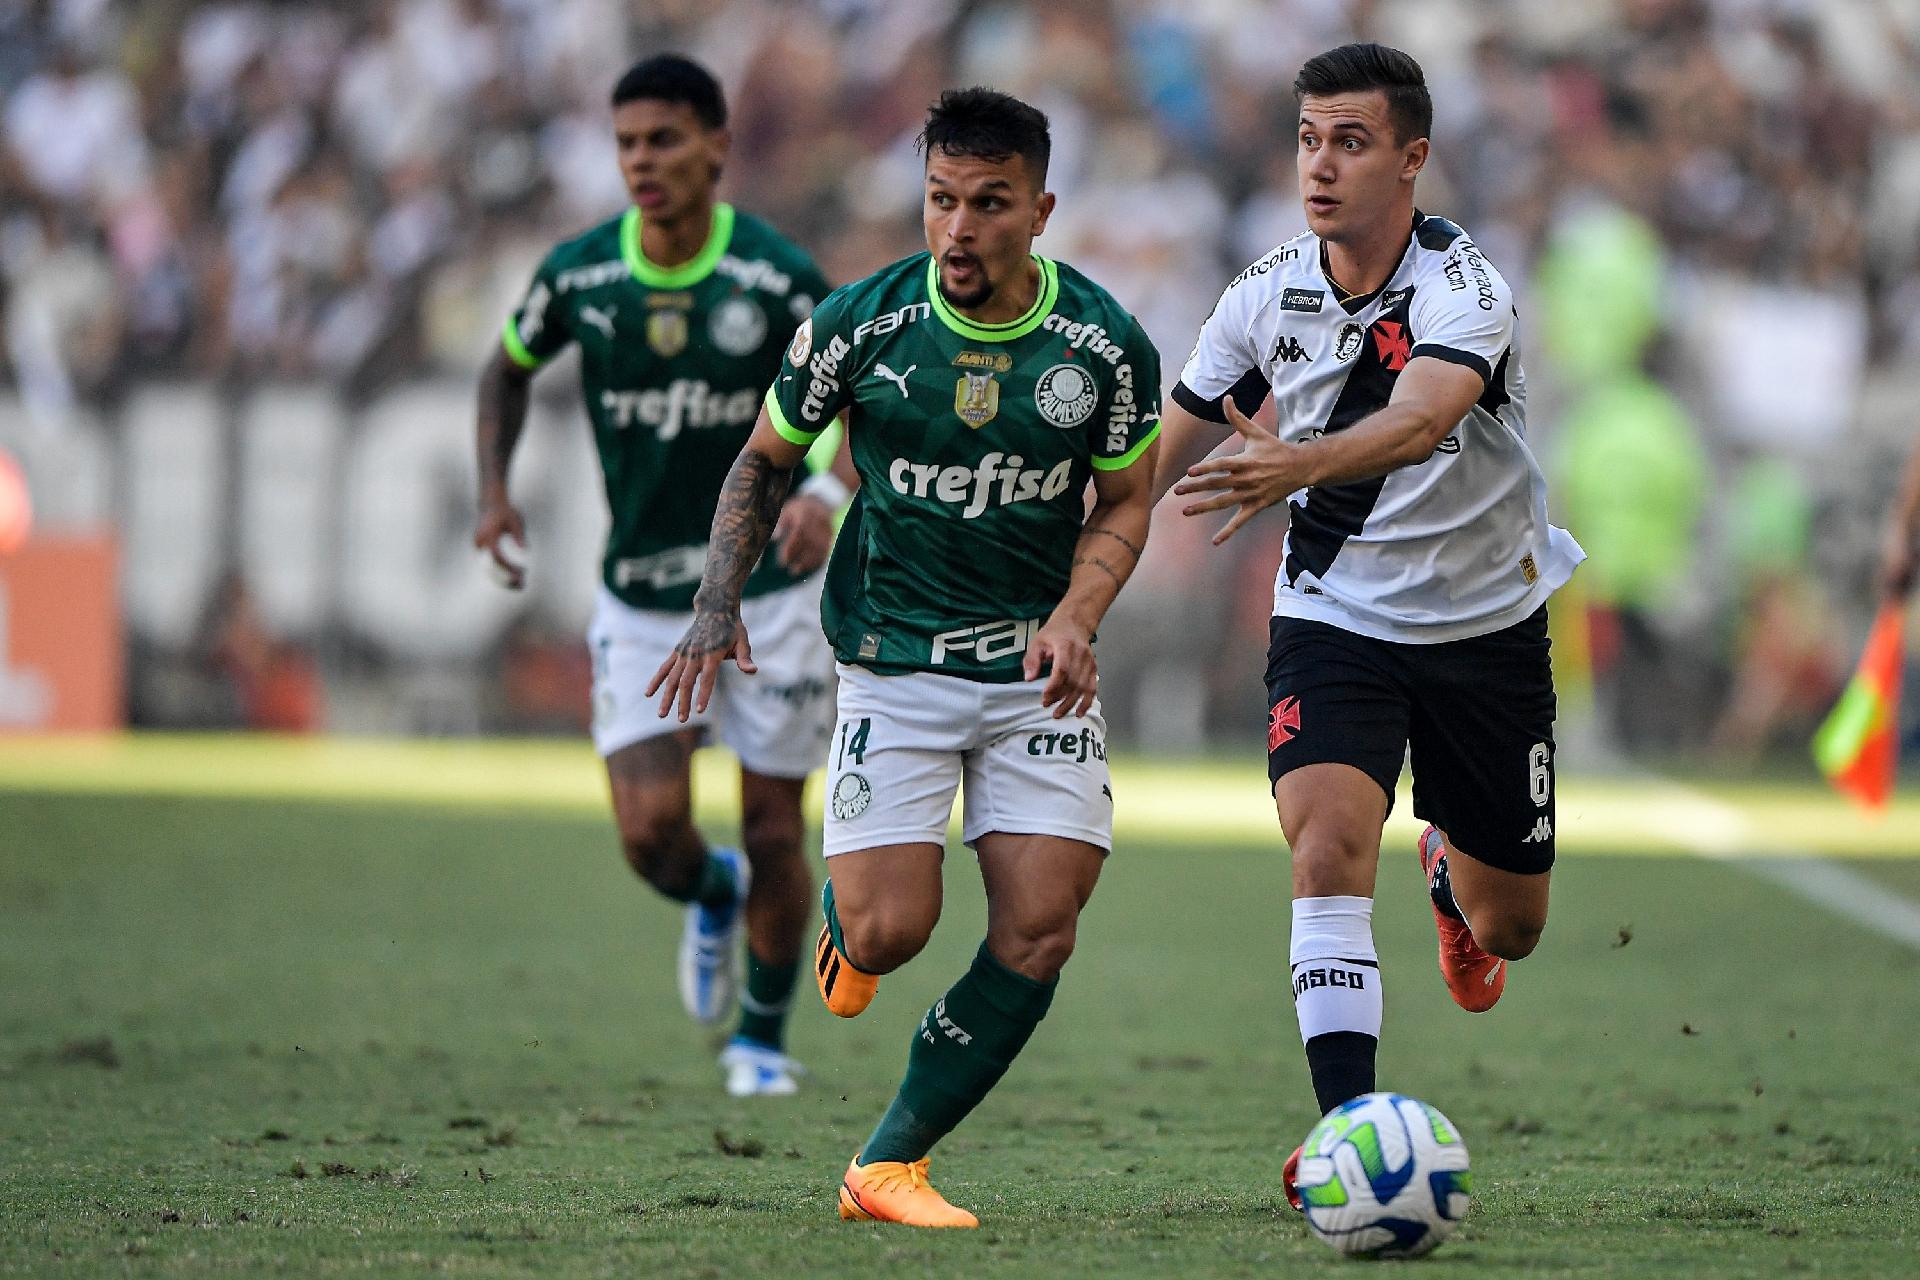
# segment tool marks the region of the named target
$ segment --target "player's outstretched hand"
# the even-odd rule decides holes
[[[807,494],[796,494],[785,503],[777,520],[772,536],[781,566],[798,577],[810,574],[824,564],[830,551],[834,535],[833,512],[819,499]]]
[[[509,589],[520,590],[526,581],[525,562],[526,536],[522,514],[509,502],[501,500],[484,505],[478,517],[473,538],[474,547],[490,554],[496,579]],[[516,554],[509,554],[509,539]]]
[[[645,697],[660,692],[658,715],[664,718],[678,701],[678,720],[684,724],[692,711],[705,712],[717,684],[720,668],[730,656],[743,673],[752,674],[758,670],[751,658],[748,634],[737,610],[730,613],[715,611],[697,611],[687,633],[656,672],[645,691]]]
[[[1051,617],[1036,633],[1025,655],[1023,669],[1024,679],[1031,681],[1038,678],[1044,666],[1051,662],[1051,670],[1041,698],[1043,707],[1053,707],[1053,719],[1085,715],[1097,697],[1098,673],[1090,635],[1079,624]]]
[[[1221,545],[1258,512],[1281,501],[1307,482],[1302,447],[1282,441],[1276,434],[1256,424],[1228,397],[1224,403],[1229,422],[1244,441],[1240,452],[1226,457],[1206,459],[1188,469],[1187,476],[1172,488],[1175,494],[1210,493],[1216,495],[1183,507],[1183,515],[1192,516],[1231,507],[1239,508],[1212,540],[1214,545]]]

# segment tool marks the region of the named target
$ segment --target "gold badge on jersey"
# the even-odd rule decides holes
[[[955,413],[971,428],[977,430],[998,415],[1000,384],[991,372],[964,371],[956,384]]]
[[[688,314],[693,304],[692,295],[687,293],[652,293],[647,300],[649,309],[645,329],[648,346],[661,358],[670,359],[680,354],[687,346],[690,328]]]

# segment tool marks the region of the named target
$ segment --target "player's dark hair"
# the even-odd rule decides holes
[[[697,62],[677,54],[663,54],[647,58],[635,64],[620,77],[611,94],[611,104],[614,109],[633,101],[654,100],[687,105],[708,129],[724,128],[727,120],[727,110],[721,86],[711,73]]]
[[[1050,154],[1049,120],[1044,113],[1021,100],[994,90],[979,86],[944,91],[932,107],[916,145],[928,157],[937,151],[947,155],[972,157],[998,162],[1017,154],[1025,159],[1037,183],[1043,185]]]
[[[1292,86],[1297,99],[1379,89],[1384,94],[1398,145],[1429,136],[1432,125],[1432,103],[1421,66],[1407,53],[1375,42],[1347,44],[1318,54],[1303,65]]]

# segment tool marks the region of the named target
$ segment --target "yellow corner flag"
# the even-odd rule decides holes
[[[1903,603],[1893,601],[1883,606],[1873,625],[1858,668],[1829,716],[1813,738],[1813,753],[1816,763],[1837,789],[1874,811],[1883,810],[1890,796],[1895,775],[1898,740],[1898,706],[1903,657]]]

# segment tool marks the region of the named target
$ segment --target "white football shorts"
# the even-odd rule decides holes
[[[1084,841],[1105,850],[1111,849],[1112,802],[1103,716],[1097,700],[1086,716],[1056,719],[1040,702],[1044,681],[993,684],[926,672],[887,676],[842,663],[838,668],[837,719],[829,746],[823,849],[825,856],[900,843],[945,844],[956,791],[964,780],[963,840],[970,846],[990,832],[1047,834]]]
[[[834,662],[820,622],[821,574],[817,573],[794,586],[744,600],[741,610],[758,673],[746,675],[730,660],[723,664],[706,712],[694,712],[684,725],[671,710],[667,717],[657,715],[658,697],[646,698],[644,689],[691,624],[691,613],[639,610],[626,605],[602,585],[587,635],[593,670],[593,740],[603,758],[637,742],[689,728],[702,728],[704,741],[717,737],[752,772],[774,777],[803,778],[820,767],[834,720]]]

